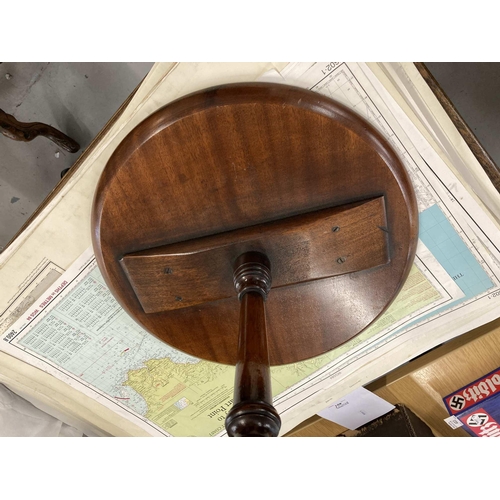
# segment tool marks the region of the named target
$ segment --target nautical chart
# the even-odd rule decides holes
[[[397,123],[365,75],[366,68],[362,64],[334,63],[299,64],[291,64],[278,76],[287,83],[309,88],[345,103],[370,121],[388,138],[403,160],[416,189],[420,218],[420,230],[416,261],[402,291],[386,313],[356,338],[332,351],[313,360],[272,368],[272,380],[276,407],[285,420],[289,409],[306,404],[308,399],[360,365],[374,359],[396,346],[445,324],[446,315],[469,314],[491,314],[500,297],[498,235],[469,215],[470,197],[465,189],[443,164],[420,155],[408,134]],[[153,435],[194,436],[224,435],[224,418],[232,403],[234,368],[200,360],[169,347],[148,334],[121,309],[107,288],[89,248],[46,292],[35,299],[30,309],[3,334],[2,350],[44,370],[65,381],[140,425]],[[426,345],[434,346],[430,337]]]

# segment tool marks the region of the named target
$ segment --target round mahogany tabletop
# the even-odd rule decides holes
[[[239,305],[237,295],[178,309],[146,312],[127,274],[123,258],[130,254],[260,225],[329,208],[377,198],[383,199],[386,222],[380,229],[387,237],[388,262],[372,268],[271,289],[266,305],[270,361],[272,365],[287,364],[310,358],[331,350],[357,335],[385,311],[403,285],[414,259],[418,235],[418,212],[413,188],[402,161],[382,134],[358,114],[327,97],[311,91],[279,84],[250,83],[225,85],[194,93],[170,103],[147,118],[129,133],[108,161],[97,186],[92,215],[93,243],[98,265],[110,289],[124,309],[144,328],[173,347],[200,358],[233,365],[237,359]],[[311,267],[313,257],[303,247],[300,259],[293,260],[293,266]],[[162,275],[150,275],[151,282],[163,286],[169,271]],[[297,249],[291,248],[282,257],[284,263]],[[228,280],[227,276],[214,275],[210,280]],[[339,256],[332,251],[331,259]]]

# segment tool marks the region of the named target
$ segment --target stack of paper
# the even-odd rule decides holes
[[[133,322],[112,297],[99,272],[90,245],[90,212],[95,186],[107,160],[126,133],[155,110],[174,99],[201,88],[236,81],[267,80],[304,87],[342,101],[375,125],[389,140],[407,167],[417,194],[420,217],[420,231],[416,262],[401,293],[385,314],[352,341],[318,358],[272,369],[275,405],[283,420],[283,433],[338,399],[432,347],[500,316],[500,235],[494,216],[500,215],[500,198],[458,133],[451,128],[439,106],[425,90],[425,84],[413,65],[382,65],[358,63],[212,64],[156,64],[124,113],[60,193],[13,245],[0,255],[0,280],[7,284],[0,292],[0,333],[0,381],[17,391],[32,394],[67,418],[99,431],[117,435],[127,434],[224,436],[224,418],[232,403],[234,368],[203,361],[186,355],[158,341]]]

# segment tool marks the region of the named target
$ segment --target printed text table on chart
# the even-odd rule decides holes
[[[276,76],[280,81],[322,93],[350,107],[374,124],[388,139],[404,161],[416,190],[420,217],[419,243],[415,263],[401,292],[385,314],[353,340],[326,354],[304,362],[272,368],[274,404],[282,416],[285,431],[309,416],[306,411],[329,400],[341,397],[348,386],[370,381],[426,350],[497,317],[500,310],[500,237],[492,224],[467,191],[420,135],[406,123],[400,123],[372,84],[373,78],[367,65],[347,63],[292,63]],[[121,309],[107,288],[89,248],[3,335],[2,350],[57,377],[134,422],[153,435],[194,436],[225,435],[223,419],[232,405],[234,367],[206,362],[177,351],[148,334]]]

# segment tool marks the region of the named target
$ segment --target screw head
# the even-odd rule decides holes
[[[176,295],[175,300],[179,302],[182,301],[182,297],[178,296],[177,297]]]
[[[167,274],[172,274],[173,272],[172,268],[167,267],[164,269],[164,273]]]
[[[333,227],[332,228],[332,232],[337,232],[341,229],[340,228],[339,226],[335,226]]]
[[[339,264],[343,264],[346,260],[346,258],[344,257],[340,257],[337,259],[337,263]]]

